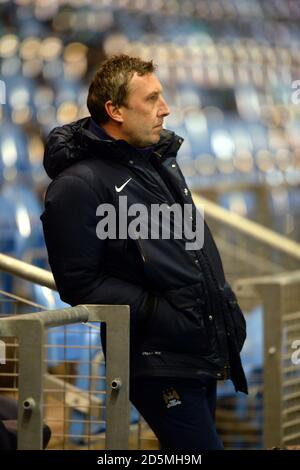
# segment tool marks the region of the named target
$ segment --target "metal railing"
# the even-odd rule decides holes
[[[46,373],[44,382],[46,397],[44,404],[47,424],[52,425],[52,435],[50,443],[50,448],[76,449],[86,449],[103,448],[103,435],[106,425],[105,407],[102,406],[102,414],[104,421],[100,421],[93,411],[103,403],[103,390],[95,389],[100,383],[102,388],[105,377],[103,355],[100,347],[96,356],[92,358],[94,354],[94,346],[87,346],[85,350],[90,349],[92,353],[83,360],[76,360],[76,364],[80,369],[87,362],[89,370],[83,377],[73,370],[74,360],[68,360],[68,357],[63,357],[63,366],[52,366],[52,360],[47,357],[45,361],[51,373]],[[0,270],[39,284],[45,284],[53,290],[57,290],[51,273],[4,254],[0,254]],[[138,418],[137,413],[133,412],[130,428],[130,448],[139,448],[158,449],[157,440],[142,418]],[[19,374],[17,367],[18,361],[15,350],[12,358],[8,360],[16,366],[10,368],[10,372],[0,373],[0,379],[8,381],[13,386],[0,388],[0,392],[12,394],[17,398],[17,381]],[[32,310],[45,308],[45,306],[26,299],[22,296],[0,291],[4,299],[10,299],[14,304],[12,314],[23,310],[25,304]],[[56,340],[55,344],[47,345],[49,357],[49,348],[60,351],[62,356],[67,356],[71,350],[69,334],[75,336],[80,332],[73,329]],[[81,380],[90,381],[89,389],[83,389],[72,384]],[[101,361],[101,376],[99,376],[99,357]],[[98,327],[98,332],[93,330],[94,335],[100,336]],[[87,433],[82,432],[82,428],[87,428]],[[85,323],[86,327],[93,327],[89,323]],[[77,426],[76,432],[69,430]],[[90,403],[88,410],[85,403]],[[12,343],[11,349],[16,349]],[[11,380],[7,377],[11,373]],[[92,336],[88,331],[87,336]],[[97,423],[99,428],[95,430]],[[123,368],[127,365],[123,363]],[[48,399],[50,403],[46,403]]]
[[[300,443],[300,361],[295,354],[295,348],[300,349],[300,271],[273,276],[267,276],[259,278],[245,279],[237,283],[237,292],[242,296],[249,296],[254,290],[262,300],[264,313],[264,380],[263,384],[264,400],[264,444],[266,448],[282,445],[295,445]]]
[[[263,330],[255,332],[256,336],[262,335],[263,350],[261,361],[261,369],[254,372],[255,379],[250,387],[250,394],[246,399],[248,410],[240,427],[233,423],[234,413],[219,412],[219,425],[227,428],[227,434],[222,436],[227,447],[234,447],[237,437],[235,432],[237,428],[251,449],[260,444],[260,435],[259,422],[263,423],[263,447],[268,448],[280,445],[292,445],[300,443],[300,407],[298,403],[300,396],[300,365],[294,364],[291,359],[294,352],[293,346],[300,344],[300,244],[295,242],[239,215],[230,213],[216,204],[193,194],[194,203],[204,206],[205,217],[214,235],[220,250],[226,274],[233,285],[246,315],[246,319],[250,322],[252,313],[261,309]],[[229,400],[222,400],[227,410],[234,407]]]
[[[107,381],[106,394],[106,449],[127,449],[129,434],[129,320],[129,308],[125,306],[103,306],[84,305],[71,308],[0,318],[0,337],[9,337],[18,338],[19,344],[19,384],[18,449],[42,449],[42,423],[43,383],[45,370],[44,349],[45,330],[52,327],[80,322],[105,322],[107,326],[107,368],[106,377]]]
[[[54,290],[57,290],[55,282],[52,273],[44,269],[39,268],[30,264],[14,258],[10,256],[0,253],[0,270],[36,284],[47,287]]]
[[[280,235],[269,229],[257,223],[247,219],[235,213],[230,212],[211,201],[194,194],[193,195],[193,199],[196,205],[204,207],[205,213],[208,217],[221,224],[228,229],[232,229],[236,233],[241,235],[242,234],[248,238],[251,238],[274,250],[278,251],[293,259],[298,261],[300,264],[300,244],[284,236]]]

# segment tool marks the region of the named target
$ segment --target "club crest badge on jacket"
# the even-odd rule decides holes
[[[163,391],[163,398],[167,408],[170,408],[181,404],[182,403],[179,395],[177,391],[173,388],[169,388]]]

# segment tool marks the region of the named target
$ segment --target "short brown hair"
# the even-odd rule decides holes
[[[103,124],[108,121],[109,117],[104,106],[107,101],[111,100],[114,105],[126,105],[126,101],[129,89],[129,83],[135,72],[142,76],[149,73],[153,73],[156,68],[152,61],[144,61],[137,57],[133,57],[124,54],[114,56],[104,61],[96,73],[90,85],[87,101],[87,106],[92,118],[99,124]]]

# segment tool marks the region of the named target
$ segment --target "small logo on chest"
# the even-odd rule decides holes
[[[124,184],[119,187],[115,186],[116,193],[117,191],[118,193],[122,191],[127,184],[129,183],[132,178],[129,178]]]

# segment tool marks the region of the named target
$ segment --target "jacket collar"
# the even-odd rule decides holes
[[[84,147],[90,144],[96,145],[101,142],[111,147],[115,147],[122,150],[133,152],[141,157],[145,157],[140,150],[132,146],[122,139],[118,140],[111,137],[90,118],[85,118],[75,122],[78,126],[76,130],[81,136],[81,141]],[[175,157],[184,139],[173,132],[169,130],[163,129],[159,142],[151,148],[153,152],[158,158],[164,159],[170,157]]]
[[[131,159],[143,167],[148,160],[136,149],[129,144],[124,140],[115,140],[107,135],[98,136],[90,130],[90,124],[91,118],[87,117],[75,122],[59,127],[53,129],[47,139],[46,143],[43,163],[48,176],[52,179],[59,175],[63,171],[70,166],[76,163],[92,156],[96,158],[114,158],[131,165]],[[151,155],[162,160],[170,158],[175,158],[178,150],[183,140],[173,132],[163,129],[159,143],[154,146]]]

